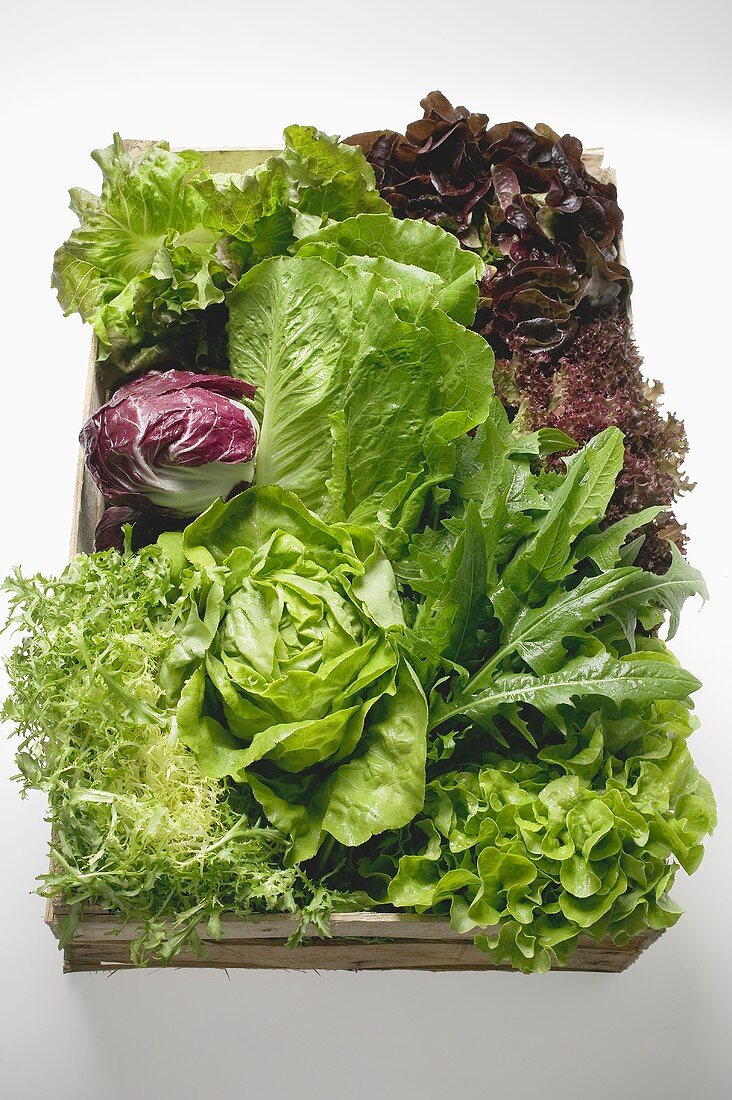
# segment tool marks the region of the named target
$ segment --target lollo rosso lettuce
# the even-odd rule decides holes
[[[227,376],[199,375],[191,372],[172,370],[163,373],[152,372],[121,387],[87,422],[80,435],[87,466],[105,500],[115,506],[142,509],[154,508],[158,514],[185,517],[197,516],[215,501],[252,482],[258,434],[257,420],[240,399],[253,397],[256,389],[247,383]]]
[[[427,705],[420,683],[399,649],[403,621],[392,569],[369,530],[354,525],[325,525],[288,491],[274,486],[252,489],[226,504],[218,502],[181,534],[163,535],[161,541],[180,571],[184,597],[176,644],[162,665],[162,680],[170,699],[177,700],[177,735],[195,754],[203,772],[214,779],[229,776],[250,788],[270,822],[291,838],[290,863],[311,859],[329,836],[348,846],[361,844],[375,834],[405,825],[422,807],[424,795]]]

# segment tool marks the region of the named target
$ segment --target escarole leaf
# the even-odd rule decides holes
[[[106,362],[111,376],[145,370],[164,362],[205,369],[225,366],[225,294],[246,269],[266,257],[286,253],[298,238],[330,222],[364,212],[377,213],[390,210],[377,191],[373,172],[360,150],[346,147],[311,127],[293,127],[285,133],[285,152],[244,173],[207,173],[202,166],[202,158],[197,152],[171,152],[167,143],[124,143],[117,133],[110,147],[91,154],[104,173],[100,197],[77,188],[71,192],[71,207],[81,223],[55,255],[52,281],[65,314],[76,311],[93,326],[99,341],[99,359]]]
[[[192,185],[207,205],[211,223],[235,239],[237,256],[245,268],[265,258],[286,253],[299,237],[328,223],[364,212],[375,213],[390,209],[378,194],[372,170],[359,151],[339,145],[337,140],[307,126],[291,126],[285,132],[285,147],[282,155],[271,157],[262,164],[243,173],[216,173],[192,180]]]
[[[269,256],[284,253],[294,239],[293,230],[294,215],[290,206],[291,196],[291,180],[287,166],[281,157],[271,157],[262,164],[242,174],[216,173],[191,182],[208,209],[211,222],[241,243],[239,254],[248,264]]]

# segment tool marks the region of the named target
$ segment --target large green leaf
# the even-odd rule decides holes
[[[613,491],[616,477],[622,466],[623,456],[622,432],[612,426],[592,439],[588,445],[567,459],[567,474],[553,491],[548,510],[536,520],[532,537],[520,546],[505,571],[503,580],[521,599],[533,601],[544,595],[571,571],[573,564],[570,560],[572,544],[577,535],[591,524],[602,518]]]
[[[356,354],[357,338],[350,315],[350,282],[348,276],[320,260],[280,258],[265,261],[246,274],[229,297],[229,341],[232,373],[258,386],[253,409],[260,423],[256,473],[256,484],[279,484],[298,494],[309,508],[323,512],[327,499],[326,482],[331,473],[332,439],[330,417],[341,404],[350,364]]]
[[[434,302],[414,320],[402,319],[395,307],[393,282],[349,266],[338,269],[318,257],[297,257],[267,260],[246,274],[230,296],[230,354],[233,373],[258,386],[253,406],[261,425],[255,483],[282,485],[297,493],[316,513],[336,519],[352,519],[378,530],[386,545],[405,537],[418,521],[430,489],[451,475],[457,460],[456,441],[485,417],[491,402],[491,355],[484,341],[449,318]]]
[[[391,277],[398,283],[429,289],[437,304],[455,320],[465,325],[472,324],[477,303],[477,281],[483,273],[483,264],[476,255],[462,248],[453,236],[427,222],[397,219],[384,213],[378,216],[362,215],[337,224],[333,224],[299,242],[297,249],[299,255],[318,255],[339,268],[355,258],[363,260],[363,269],[376,271],[385,278]]]
[[[385,694],[372,712],[360,752],[332,773],[325,783],[317,785],[312,782],[289,788],[248,775],[249,781],[269,820],[292,837],[291,861],[297,862],[312,858],[326,833],[348,847],[364,844],[376,832],[398,828],[408,823],[423,806],[427,703],[413,671],[404,662],[395,680],[393,694]],[[286,790],[287,798],[277,792]]]
[[[136,372],[161,364],[213,367],[226,366],[225,345],[219,336],[225,320],[224,295],[247,268],[267,257],[284,254],[297,238],[328,223],[363,212],[389,212],[389,207],[378,194],[372,170],[360,150],[347,147],[309,127],[292,127],[286,132],[284,154],[241,174],[204,172],[200,155],[193,152],[173,153],[165,142],[126,146],[117,134],[111,147],[92,153],[103,174],[101,197],[79,189],[71,191],[71,207],[81,223],[55,255],[52,282],[65,313],[78,312],[93,325],[99,342],[99,356],[114,373]]]
[[[424,682],[430,682],[441,659],[457,663],[475,652],[478,627],[486,612],[486,549],[484,533],[477,506],[471,502],[466,512],[465,525],[448,554],[437,559],[438,570],[442,565],[438,582],[418,610],[413,629],[415,636],[435,653],[437,661],[428,661],[422,677]]]
[[[555,671],[566,657],[564,642],[568,639],[581,639],[585,637],[585,628],[598,622],[607,614],[613,598],[628,587],[638,572],[630,567],[582,579],[577,586],[568,590],[557,588],[540,607],[530,607],[518,600],[510,590],[504,589],[493,596],[493,605],[503,625],[502,646],[491,662],[495,666],[515,652],[538,674]]]

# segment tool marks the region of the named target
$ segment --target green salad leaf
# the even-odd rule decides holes
[[[310,127],[295,126],[285,131],[285,152],[244,173],[208,173],[201,154],[190,151],[172,152],[166,142],[127,144],[116,133],[112,145],[91,154],[104,175],[100,197],[78,188],[71,191],[71,208],[81,223],[55,254],[52,281],[65,314],[76,312],[92,324],[98,340],[99,358],[114,375],[142,371],[163,363],[220,368],[226,365],[224,296],[244,271],[265,257],[284,254],[296,239],[337,219],[390,210],[376,189],[373,171],[359,150],[348,147]]]
[[[511,440],[502,410],[493,404],[491,416],[471,439],[464,442],[442,524],[413,535],[407,560],[397,563],[397,572],[413,610],[406,612],[414,658],[426,688],[430,690],[431,759],[449,758],[464,737],[478,754],[485,737],[506,745],[516,734],[535,746],[583,721],[598,707],[637,709],[665,699],[686,703],[699,684],[695,677],[665,660],[636,637],[636,625],[657,626],[669,610],[673,633],[683,601],[693,594],[706,595],[701,575],[676,554],[672,568],[663,578],[631,565],[605,567],[618,553],[605,557],[597,538],[584,532],[595,530],[605,513],[622,460],[622,435],[611,427],[569,458],[565,477],[532,472],[533,440]],[[433,628],[450,596],[456,553],[479,540],[482,587],[460,595],[460,607],[471,616],[473,645],[456,652],[450,636]],[[444,674],[435,688],[435,675],[441,667]],[[647,523],[654,515],[646,512],[639,519]]]
[[[336,222],[298,242],[295,248],[296,254],[303,256],[319,256],[338,267],[355,266],[365,271],[372,271],[401,285],[403,298],[407,287],[417,294],[431,291],[437,304],[450,316],[461,324],[470,325],[474,317],[478,298],[477,280],[482,276],[483,264],[474,254],[455,246],[454,238],[439,230],[435,231],[428,223],[400,221],[388,215],[376,216],[361,215],[342,222]]]
[[[185,592],[178,641],[162,665],[162,680],[176,706],[178,736],[193,750],[204,774],[218,780],[228,775],[249,786],[270,821],[291,838],[290,862],[311,859],[328,835],[345,845],[359,845],[377,833],[406,824],[423,805],[427,704],[416,676],[400,652],[399,639],[403,623],[393,572],[369,530],[351,525],[323,523],[292,494],[279,486],[263,486],[213,506],[179,536],[181,550],[191,567],[181,575]],[[173,535],[164,543],[170,553]]]
[[[484,419],[490,407],[492,358],[482,341],[449,317],[440,305],[434,282],[426,282],[417,309],[413,281],[401,279],[404,266],[394,262],[388,273],[360,262],[339,264],[340,256],[323,247],[331,230],[316,237],[312,256],[304,246],[296,256],[266,260],[245,275],[230,296],[229,342],[232,373],[258,386],[252,405],[261,425],[255,483],[285,485],[322,517],[371,525],[391,556],[397,555],[416,526],[432,492],[454,472],[461,438]],[[392,254],[416,260],[415,240],[422,237],[427,257],[440,255],[434,263],[445,275],[433,274],[443,289],[465,272],[459,245],[433,226],[394,222],[396,233],[386,232],[393,220],[376,214],[343,221],[337,240],[359,243],[366,239],[364,226],[379,224]],[[450,247],[435,247],[434,235]]]
[[[164,141],[133,151],[115,134],[112,145],[92,154],[103,175],[101,197],[77,188],[71,191],[71,208],[82,223],[56,252],[52,280],[65,314],[76,312],[92,324],[99,341],[100,359],[111,359],[120,370],[144,369],[169,356],[189,354],[189,345],[202,339],[198,326],[194,332],[189,327],[208,306],[224,302],[224,291],[238,270],[226,248],[217,247],[220,235],[208,220],[205,202],[187,182],[191,175],[200,170],[201,158],[193,152],[173,153]]]
[[[497,964],[507,963],[523,972],[544,972],[556,961],[565,964],[583,935],[623,944],[647,927],[662,929],[675,924],[681,911],[668,896],[678,865],[691,874],[701,861],[703,837],[715,827],[716,813],[710,788],[694,767],[685,741],[692,729],[687,709],[675,702],[655,702],[641,716],[614,718],[596,711],[564,742],[548,747],[533,756],[489,754],[482,765],[445,772],[428,784],[424,811],[410,827],[379,849],[363,852],[358,871],[374,896],[419,911],[448,912],[455,930],[476,932],[476,945],[489,953]]]

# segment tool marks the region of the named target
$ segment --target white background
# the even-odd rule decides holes
[[[64,320],[48,285],[52,253],[73,226],[65,191],[74,184],[97,190],[98,174],[87,152],[108,142],[114,129],[129,137],[165,137],[178,146],[268,145],[289,122],[313,123],[333,134],[404,124],[419,115],[418,98],[434,87],[494,120],[544,121],[605,149],[619,176],[638,340],[650,374],[664,380],[669,405],[685,418],[691,445],[688,471],[699,487],[680,509],[691,534],[690,557],[707,577],[713,599],[702,611],[688,605],[675,649],[705,683],[697,704],[703,727],[692,739],[696,760],[713,782],[720,805],[720,824],[701,869],[691,880],[680,875],[675,895],[688,914],[625,975],[406,974],[161,972],[61,976],[61,958],[42,920],[43,902],[32,894],[34,876],[44,867],[47,834],[40,797],[22,803],[7,777],[14,771],[11,743],[0,742],[0,1093],[9,1100],[42,1098],[203,1097],[433,1098],[456,1095],[573,1100],[610,1097],[720,1100],[730,1094],[730,1014],[730,649],[729,554],[731,403],[730,380],[730,18],[722,1],[549,0],[494,4],[491,0],[371,0],[367,3],[114,0],[16,2],[2,15],[0,167],[0,486],[0,576],[18,562],[27,570],[59,570],[67,549],[89,333],[77,318]]]

